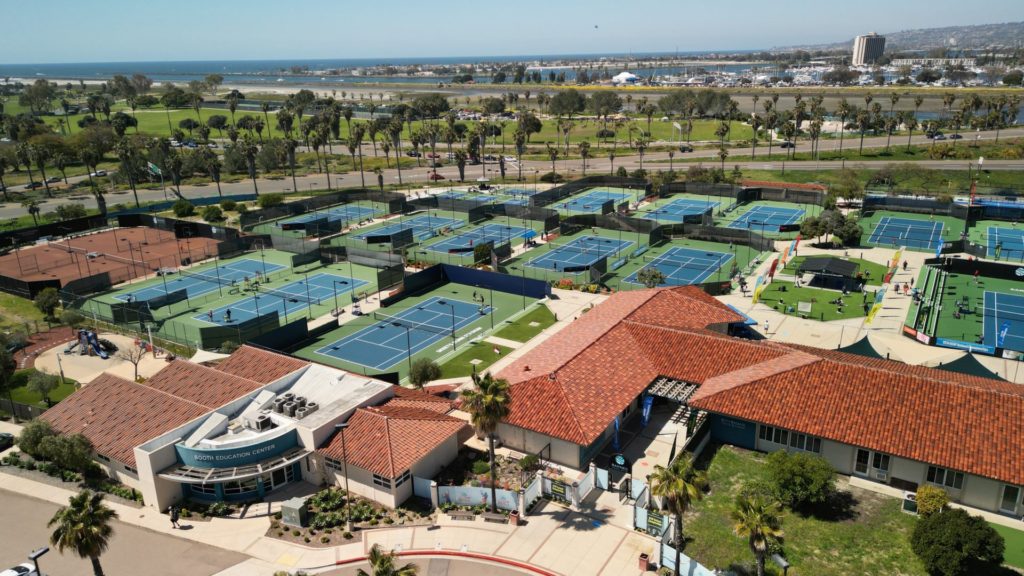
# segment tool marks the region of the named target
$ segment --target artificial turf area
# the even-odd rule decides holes
[[[842,297],[844,304],[843,308],[829,302],[841,297],[840,291],[802,286],[797,288],[793,283],[776,280],[767,286],[761,294],[760,302],[780,312],[792,315],[802,316],[819,321],[829,321],[863,317],[868,314],[864,307],[866,301],[869,306],[873,301],[872,290],[861,293],[853,293]],[[811,303],[811,313],[800,313],[798,305],[801,301]]]
[[[842,260],[857,264],[859,267],[858,272],[863,273],[868,285],[881,285],[887,270],[887,266],[859,258],[846,258],[838,257]],[[801,264],[808,256],[796,256],[788,261],[783,269],[784,273],[795,274]],[[827,254],[820,257],[830,257]]]

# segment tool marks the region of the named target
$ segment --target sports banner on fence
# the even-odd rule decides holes
[[[779,264],[779,258],[776,258],[772,263],[768,272],[768,277],[769,281],[772,280]]]
[[[762,275],[757,277],[752,293],[752,302],[757,304],[764,280],[764,276]]]

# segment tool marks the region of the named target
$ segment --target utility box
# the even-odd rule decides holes
[[[308,523],[308,509],[306,499],[296,497],[283,502],[281,506],[282,522],[287,525],[301,527],[306,527]]]

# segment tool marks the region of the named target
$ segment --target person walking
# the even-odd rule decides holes
[[[179,520],[179,509],[175,506],[170,507],[170,520],[172,525],[172,529],[180,529]]]
[[[208,319],[211,323],[214,322],[214,314],[213,310],[209,310],[207,314]]]

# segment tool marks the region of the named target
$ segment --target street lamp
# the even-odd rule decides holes
[[[345,479],[345,489],[346,493],[345,502],[346,532],[352,533],[352,525],[349,504],[351,500],[351,494],[349,488],[347,465],[348,460],[347,455],[347,450],[344,431],[348,426],[348,422],[335,424],[335,430],[340,431],[342,443],[343,455],[343,471]]]
[[[439,300],[437,304],[450,307],[451,311],[452,325],[451,334],[453,345],[453,351],[457,348],[456,340],[456,325],[454,308],[454,304],[448,302],[443,300]]]
[[[31,552],[28,557],[33,563],[36,576],[41,576],[41,573],[39,569],[38,560],[39,558],[49,552],[49,548],[44,546]]]

